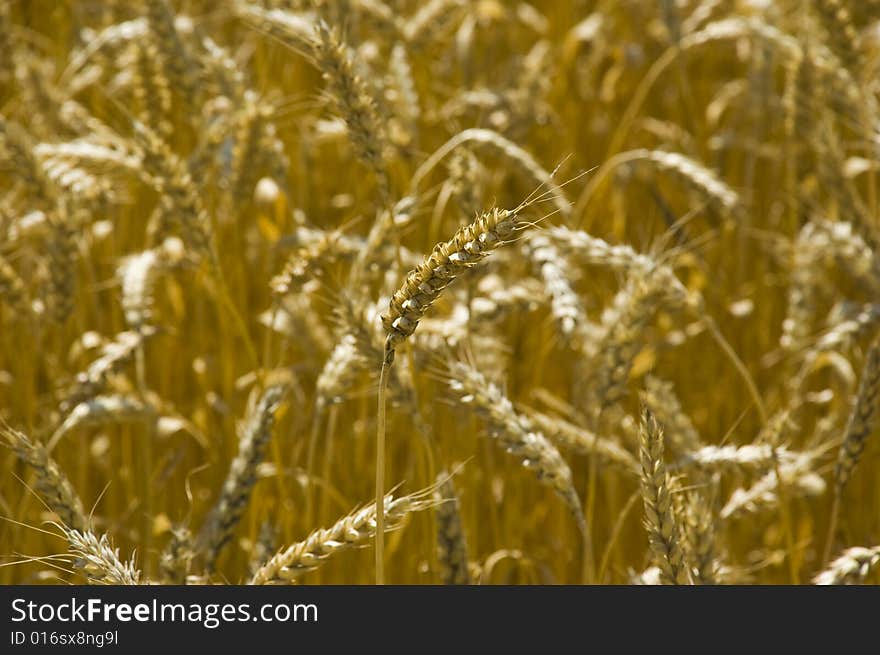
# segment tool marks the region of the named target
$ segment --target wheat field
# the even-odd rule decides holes
[[[880,582],[880,450],[873,435],[880,392],[880,199],[880,3],[875,0],[327,0],[0,0],[0,517],[0,584],[157,584],[867,584]]]

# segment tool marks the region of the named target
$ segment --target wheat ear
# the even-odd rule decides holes
[[[66,475],[51,456],[43,444],[33,441],[20,431],[15,430],[4,424],[0,424],[0,433],[22,461],[28,464],[37,474],[36,489],[50,509],[58,515],[65,526],[77,530],[86,530],[88,521],[81,501]]]
[[[450,387],[463,404],[471,406],[488,424],[490,436],[498,442],[505,450],[519,458],[524,466],[532,471],[541,483],[550,488],[562,499],[574,518],[582,535],[586,536],[587,529],[579,497],[575,489],[570,468],[555,446],[542,434],[536,431],[528,420],[515,411],[511,402],[495,384],[491,383],[478,371],[463,362],[454,362],[449,366]]]
[[[681,525],[672,500],[671,486],[672,482],[667,472],[663,457],[663,430],[648,408],[643,408],[640,429],[642,477],[641,487],[645,510],[645,526],[648,533],[650,546],[656,565],[660,568],[661,581],[666,584],[689,584],[690,580],[685,562]]]
[[[829,558],[836,530],[842,495],[858,462],[865,447],[865,443],[875,429],[877,404],[880,399],[880,335],[871,345],[863,368],[855,403],[850,413],[843,440],[839,450],[835,471],[835,487],[825,551],[824,562]]]
[[[391,297],[388,311],[381,317],[386,335],[378,392],[376,476],[376,499],[378,528],[376,534],[376,556],[377,584],[382,584],[384,545],[384,509],[381,500],[384,496],[384,470],[386,415],[386,397],[390,368],[393,363],[396,347],[413,334],[419,321],[448,285],[467,270],[479,263],[494,250],[513,239],[517,232],[531,226],[519,214],[534,199],[530,197],[513,210],[494,208],[478,217],[474,222],[459,229],[449,241],[438,243],[423,263],[409,273],[401,286]]]
[[[880,545],[871,548],[859,547],[849,548],[830,564],[828,568],[816,575],[813,581],[817,585],[835,585],[856,584],[862,582],[880,563]]]
[[[179,526],[172,529],[170,539],[166,547],[160,555],[159,564],[159,569],[162,579],[165,583],[178,585],[185,584],[190,570],[190,566],[195,554],[193,546],[193,537],[189,529],[185,526]]]
[[[451,479],[447,473],[440,473],[434,498],[438,505],[434,509],[437,525],[437,548],[442,580],[445,585],[466,585],[471,583],[468,562],[467,542],[463,530],[459,499]]]
[[[684,539],[687,546],[688,557],[694,582],[703,585],[711,585],[718,584],[718,577],[720,566],[718,559],[716,539],[716,522],[709,502],[700,494],[693,492],[687,495],[684,511]]]
[[[294,582],[302,575],[317,568],[336,553],[365,545],[375,537],[378,526],[376,504],[371,504],[342,518],[329,528],[315,530],[304,540],[294,544],[278,553],[256,571],[249,584],[257,585]],[[401,528],[411,513],[429,508],[436,503],[431,498],[434,488],[429,488],[420,492],[398,498],[389,493],[383,499],[386,518],[384,529],[390,531]]]
[[[241,435],[238,452],[230,467],[219,498],[207,518],[199,536],[198,549],[205,553],[205,566],[211,570],[222,548],[229,540],[248,503],[251,491],[256,481],[256,470],[263,457],[264,450],[271,436],[275,420],[275,413],[283,398],[286,387],[279,385],[268,387],[261,396]]]
[[[99,537],[89,530],[63,529],[66,539],[67,537],[70,552],[75,556],[74,566],[83,572],[91,584],[120,585],[140,585],[140,571],[135,567],[134,560],[123,562],[120,558],[118,549],[112,547],[108,536],[104,534]]]

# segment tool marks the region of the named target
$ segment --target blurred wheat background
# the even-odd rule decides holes
[[[878,167],[880,4],[874,0],[508,0],[219,0],[0,0],[0,413],[4,448],[0,449],[0,583],[598,583],[876,583],[880,552],[880,451],[872,436],[880,387]]]

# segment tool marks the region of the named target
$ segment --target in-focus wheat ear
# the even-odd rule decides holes
[[[414,333],[420,320],[449,284],[467,270],[479,263],[494,250],[512,239],[516,231],[526,225],[517,209],[513,210],[494,208],[480,216],[472,223],[463,227],[448,241],[436,245],[431,253],[421,265],[409,273],[401,286],[392,296],[388,310],[381,318],[387,334],[385,344],[385,362],[390,365],[393,361],[396,348]]]
[[[378,527],[376,533],[376,584],[384,584],[384,507],[381,500],[384,496],[384,485],[386,409],[386,396],[389,370],[394,361],[396,348],[414,333],[420,320],[449,284],[466,271],[479,263],[496,249],[512,240],[518,231],[531,225],[521,217],[520,212],[542,198],[534,193],[513,210],[494,208],[482,214],[470,224],[460,228],[450,240],[437,244],[423,263],[409,273],[400,288],[392,295],[387,312],[381,316],[386,334],[383,359],[381,368],[378,395],[376,475],[376,499]]]

